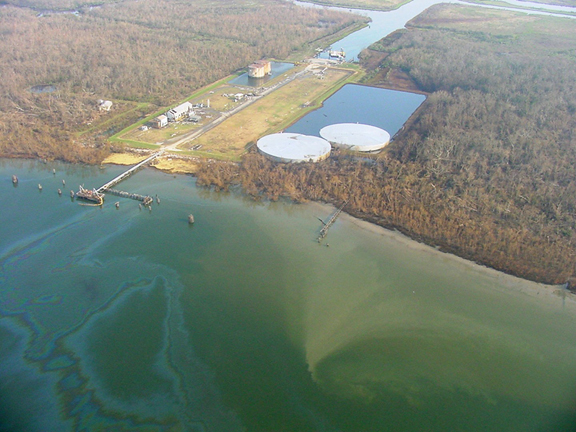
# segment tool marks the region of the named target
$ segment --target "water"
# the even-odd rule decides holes
[[[346,8],[326,7],[326,8],[345,12],[353,12],[360,15],[368,16],[371,20],[368,26],[351,34],[337,42],[333,43],[333,48],[338,50],[342,49],[346,52],[346,61],[354,61],[358,59],[358,54],[370,45],[397,30],[404,28],[407,22],[431,6],[441,2],[438,0],[414,0],[397,9],[386,12],[354,9]],[[306,7],[320,7],[325,8],[325,6],[319,6],[311,3],[301,2],[296,0],[294,3]],[[442,1],[445,3],[457,3],[457,0]],[[325,57],[329,54],[325,53],[321,56]]]
[[[271,62],[271,74],[261,78],[253,78],[248,76],[248,73],[245,73],[234,79],[230,81],[230,84],[241,86],[259,87],[264,85],[268,81],[288,71],[295,66],[291,63],[275,62]]]
[[[138,209],[136,202],[114,197],[102,208],[84,206],[56,193],[64,178],[70,188],[99,186],[123,170],[119,167],[96,168],[26,161],[0,161],[0,431],[132,430],[233,431],[573,431],[576,424],[576,379],[573,367],[576,359],[576,303],[563,291],[506,276],[438,252],[342,215],[328,233],[329,248],[313,241],[320,229],[317,217],[326,218],[333,209],[325,206],[255,203],[239,195],[219,194],[195,188],[193,178],[145,170],[122,183],[122,189],[141,194],[158,194],[163,200],[150,211]],[[386,35],[372,23],[369,29],[355,35],[361,48]],[[414,14],[427,2],[413,2]],[[193,212],[196,223],[190,227],[186,217]],[[16,188],[11,183],[12,173],[21,179]],[[349,56],[358,54],[342,43]],[[119,209],[110,204],[118,199]]]
[[[456,431],[571,431],[576,423],[576,335],[576,303],[562,291],[497,273],[431,249],[342,214],[326,237],[330,247],[317,245],[318,217],[326,218],[333,209],[318,204],[256,203],[236,194],[220,194],[196,188],[193,178],[144,170],[122,183],[122,189],[161,197],[161,204],[142,212],[135,201],[112,197],[121,203],[117,210],[109,200],[103,208],[82,206],[55,192],[64,178],[67,185],[98,186],[121,171],[121,167],[93,168],[27,161],[3,161],[0,167],[0,347],[0,429],[11,431],[123,430],[378,431]],[[192,212],[197,222],[190,227],[186,216]],[[11,183],[12,173],[21,179],[16,188]]]
[[[449,3],[479,7],[492,8],[531,14],[575,19],[576,16],[565,15],[548,11],[574,13],[576,8],[565,6],[554,6],[537,3],[514,0],[503,0],[512,7],[504,7],[486,4],[480,5],[458,0],[413,0],[397,9],[387,12],[323,6],[296,0],[292,3],[305,7],[311,7],[324,8],[346,12],[351,12],[368,17],[372,20],[367,27],[353,33],[333,44],[333,48],[337,50],[344,49],[347,61],[357,61],[359,52],[397,30],[403,29],[409,21],[430,7],[440,3]],[[541,9],[540,11],[515,8],[513,6]],[[320,57],[327,58],[328,53],[323,53]]]
[[[33,93],[51,93],[57,90],[56,86],[50,85],[37,85],[30,88],[29,91]]]
[[[425,99],[424,95],[358,85],[348,84],[325,101],[322,107],[309,113],[287,129],[286,132],[291,132],[319,136],[320,129],[331,124],[342,123],[362,123],[382,128],[394,136],[402,127],[406,121],[421,104]]]

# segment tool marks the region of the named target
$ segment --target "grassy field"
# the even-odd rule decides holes
[[[237,100],[233,95],[240,93],[245,94],[256,92],[255,88],[244,86],[233,85],[227,82],[239,75],[223,80],[206,87],[185,100],[195,105],[200,104],[205,106],[195,111],[201,118],[200,122],[182,121],[167,124],[169,125],[161,129],[151,128],[147,130],[142,130],[138,127],[154,118],[149,116],[144,122],[139,122],[117,135],[119,140],[133,147],[132,143],[144,144],[156,145],[167,144],[176,140],[186,134],[194,131],[210,123],[224,113],[232,111],[245,101],[241,99]],[[276,84],[284,78],[285,74],[267,81],[261,88],[268,88]],[[300,65],[291,69],[287,74],[294,74],[304,69],[305,65]]]
[[[181,147],[188,149],[196,145],[201,145],[202,154],[214,155],[224,159],[237,160],[246,149],[264,135],[282,130],[301,117],[307,112],[317,107],[331,94],[358,74],[354,69],[328,69],[323,79],[313,74],[300,79],[296,79],[258,101],[226,120],[216,127],[193,141],[185,144]]]
[[[530,15],[523,13],[515,13],[510,11],[453,5],[449,7],[442,5],[436,5],[410,21],[407,26],[411,27],[453,30],[477,35],[481,39],[490,39],[501,44],[513,44],[519,36],[531,38],[535,48],[541,49],[546,53],[549,49],[558,50],[574,50],[574,19],[562,19],[537,15]],[[549,46],[548,37],[554,37],[554,47]]]
[[[179,129],[174,129],[175,125],[160,130],[154,129],[145,132],[140,130],[139,127],[144,125],[173,107],[178,105],[183,102],[188,101],[195,103],[209,98],[216,89],[223,88],[227,82],[237,77],[239,74],[234,74],[202,88],[195,92],[189,97],[182,101],[169,107],[166,107],[143,118],[110,137],[109,142],[123,143],[129,146],[139,148],[157,148],[159,144],[170,138],[184,133],[196,127],[200,127],[201,124],[182,125],[179,132],[175,132]]]
[[[556,5],[556,3],[550,3],[538,2],[543,6],[541,7],[535,8],[527,6],[521,5],[514,5],[514,9],[535,10],[544,10],[549,12],[562,14],[567,15],[576,15],[576,14],[568,12],[561,12],[554,10],[545,8],[547,4]],[[510,7],[510,4],[504,1],[496,0],[469,0],[470,3],[474,3],[484,5],[492,5],[502,7]]]

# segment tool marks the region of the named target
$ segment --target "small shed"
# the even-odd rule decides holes
[[[100,100],[98,101],[99,105],[99,110],[102,111],[109,111],[113,104],[112,101],[106,100]]]
[[[158,128],[159,129],[164,127],[168,125],[168,120],[167,116],[163,115],[159,115],[161,116],[156,117],[153,122],[154,122],[154,127]]]

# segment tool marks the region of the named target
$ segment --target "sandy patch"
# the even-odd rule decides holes
[[[134,165],[145,159],[150,155],[146,154],[142,155],[131,153],[113,153],[105,159],[102,163],[103,164],[129,165]]]
[[[155,168],[168,173],[189,174],[193,174],[196,172],[198,165],[197,161],[192,159],[168,158],[160,158],[155,161],[153,165]]]

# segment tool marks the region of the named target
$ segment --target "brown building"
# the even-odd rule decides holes
[[[264,60],[259,60],[250,65],[248,71],[248,76],[254,78],[261,78],[271,73],[271,62]]]

